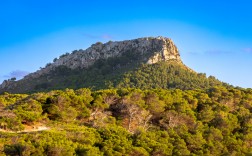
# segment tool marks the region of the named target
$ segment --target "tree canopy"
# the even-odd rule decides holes
[[[135,155],[228,155],[248,155],[252,154],[252,117],[251,113],[252,109],[252,89],[233,88],[218,85],[207,89],[188,90],[172,89],[148,89],[144,90],[133,88],[129,88],[111,89],[92,91],[86,88],[82,88],[77,90],[70,89],[60,90],[55,90],[31,94],[11,94],[5,93],[0,96],[0,155],[50,155],[54,156],[61,155]],[[44,131],[35,131],[37,125],[41,125],[51,128]]]

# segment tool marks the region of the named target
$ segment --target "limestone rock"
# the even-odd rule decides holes
[[[180,58],[179,52],[177,48],[174,44],[171,39],[163,37],[152,38],[147,36],[146,38],[142,38],[131,40],[113,42],[111,41],[104,44],[98,42],[85,50],[80,50],[76,52],[66,56],[62,57],[51,64],[49,66],[27,76],[27,77],[31,77],[35,78],[40,76],[49,72],[53,69],[59,66],[66,66],[72,69],[81,68],[86,68],[93,64],[96,60],[101,59],[106,59],[110,57],[115,57],[120,56],[124,53],[129,51],[133,51],[142,55],[142,57],[147,57],[146,54],[151,53],[150,58],[145,58],[146,62],[144,63],[152,64],[161,61],[177,60],[178,62],[182,62]]]

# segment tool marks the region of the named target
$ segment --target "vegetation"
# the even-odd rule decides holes
[[[228,86],[217,85],[206,89],[182,90],[178,89],[149,89],[143,90],[131,88],[109,89],[93,91],[83,88],[76,90],[70,89],[60,90],[56,90],[31,94],[11,94],[5,93],[0,96],[0,155],[49,155],[53,156],[64,155],[103,155],[107,156],[118,155],[146,156],[151,155],[252,155],[252,89],[235,88]],[[27,132],[27,127],[37,126],[39,123],[51,128],[49,130],[34,132]],[[159,82],[154,85],[162,85]],[[136,82],[141,80],[133,79]],[[137,73],[140,71],[133,71]]]

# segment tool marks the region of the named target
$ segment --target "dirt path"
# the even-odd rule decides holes
[[[15,133],[24,133],[35,132],[48,130],[51,128],[44,126],[38,126],[31,128],[29,127],[31,126],[27,127],[23,130],[19,131],[12,131],[8,130],[0,129],[0,132]]]
[[[27,132],[26,133],[32,132],[43,131],[48,130],[51,128],[44,126],[38,126],[38,127],[31,129],[25,129],[21,131],[16,132],[19,133]]]

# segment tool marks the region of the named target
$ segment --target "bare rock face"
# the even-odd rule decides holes
[[[8,87],[9,81],[5,80],[4,80],[2,84],[0,85],[0,89],[2,89],[6,87],[7,85]]]
[[[0,90],[3,89],[7,88],[7,89],[12,86],[13,86],[17,85],[15,83],[15,81],[8,79],[10,80],[4,80],[2,84],[0,86]]]
[[[53,69],[59,66],[66,66],[71,69],[82,68],[86,68],[92,65],[96,60],[101,59],[106,59],[112,57],[116,57],[120,56],[124,53],[132,51],[141,55],[146,61],[145,63],[151,64],[156,63],[160,61],[164,61],[175,60],[182,63],[179,52],[177,48],[171,39],[163,37],[152,38],[147,36],[146,38],[142,38],[130,40],[115,42],[110,41],[104,44],[98,42],[87,49],[78,51],[60,58],[53,63],[46,67],[34,73],[28,75],[27,77],[31,77],[35,78],[40,76],[49,72]],[[148,57],[147,54],[151,54]]]
[[[179,52],[177,48],[171,39],[164,37],[155,37],[157,38],[149,37],[144,38],[140,38],[132,40],[118,41],[114,42],[110,41],[104,44],[98,42],[85,50],[74,51],[72,54],[63,55],[58,59],[53,62],[55,63],[48,64],[46,67],[39,70],[24,77],[23,80],[27,80],[40,77],[41,76],[48,73],[56,68],[60,66],[65,66],[72,69],[81,68],[87,68],[92,65],[93,65],[96,60],[101,59],[106,59],[112,57],[118,57],[125,53],[129,52],[133,52],[140,56],[144,63],[153,64],[162,61],[176,60],[178,63],[182,63]],[[0,86],[0,90],[4,88],[9,88],[9,83],[5,82]]]
[[[152,57],[151,56],[147,62],[149,64],[157,63],[158,62],[163,61],[176,60],[178,62],[182,63],[182,61],[181,61],[179,52],[177,48],[174,44],[172,40],[167,38],[159,37],[155,39],[160,40],[161,40],[161,45],[162,47],[160,51],[154,52],[154,55]]]

